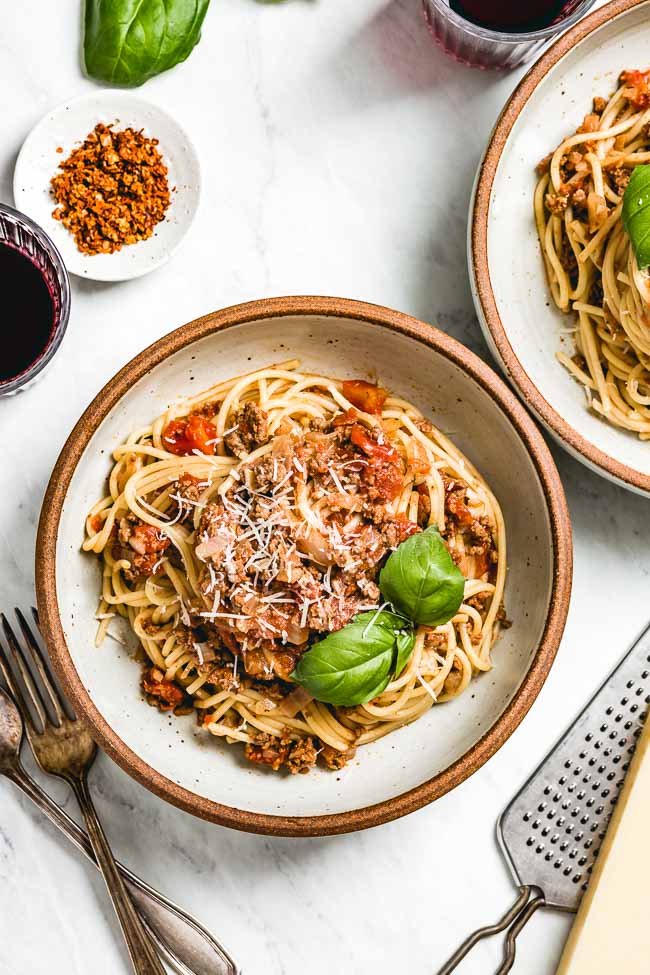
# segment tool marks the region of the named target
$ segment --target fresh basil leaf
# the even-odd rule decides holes
[[[185,60],[200,39],[201,28],[210,0],[85,0],[84,60],[87,74],[93,78],[119,86],[134,87]]]
[[[413,535],[400,544],[390,556],[380,573],[379,584],[383,597],[392,604],[394,608],[416,624],[435,626],[445,623],[455,615],[463,599],[465,579],[454,563],[436,527],[431,526],[424,531]]]
[[[404,669],[413,651],[416,636],[415,631],[410,624],[408,627],[396,632],[396,659],[394,671],[394,676],[398,677]]]
[[[404,627],[405,621],[395,613],[383,612],[368,612],[357,615],[352,622],[315,644],[301,656],[291,676],[299,684],[306,688],[316,700],[339,706],[352,706],[364,703],[374,698],[384,690],[390,680],[395,654],[395,626]]]
[[[646,269],[650,264],[650,165],[638,165],[632,171],[631,176],[623,197],[622,220],[624,228],[630,238],[634,251],[639,269]]]
[[[384,609],[380,611],[374,610],[366,611],[356,615],[352,621],[353,623],[362,622],[367,626],[371,623],[375,626],[380,626],[394,632],[410,625],[409,621],[401,614]]]
[[[391,630],[395,639],[395,663],[392,676],[397,677],[404,668],[413,651],[416,635],[411,621],[399,614],[382,609],[380,613],[368,611],[355,617],[355,621],[366,622],[373,621],[376,625],[380,625]]]

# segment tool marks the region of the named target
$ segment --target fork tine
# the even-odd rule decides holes
[[[8,655],[0,642],[0,668],[10,690],[14,696],[24,717],[29,723],[33,731],[39,734],[43,733],[49,721],[43,707],[38,693],[35,688],[33,680],[27,669],[21,653],[19,645],[14,633],[9,624],[4,613],[0,613],[0,619],[6,642],[12,653],[16,669],[22,678],[22,686],[12,671]],[[40,722],[40,729],[36,724],[33,717],[33,711],[37,715]],[[27,703],[26,697],[30,701],[31,707]]]
[[[60,725],[65,720],[66,716],[62,698],[51,677],[48,666],[40,647],[28,623],[20,609],[15,607],[14,612],[18,620],[20,628],[32,662],[41,680],[43,688],[47,694],[47,699]]]
[[[27,706],[25,699],[19,684],[15,678],[10,665],[8,655],[2,642],[0,640],[0,673],[4,678],[5,683],[19,710],[33,731],[38,732],[30,710]]]
[[[65,694],[61,689],[58,681],[54,678],[49,658],[40,651],[40,656],[43,661],[50,679],[50,683],[58,690],[58,694],[61,705],[70,720],[76,721],[77,717],[73,707]],[[40,620],[37,608],[32,605],[31,612],[36,631],[39,635],[44,645],[46,646],[40,626]]]
[[[54,674],[47,650],[47,645],[43,636],[40,624],[40,620],[37,608],[32,605],[31,612],[33,620],[33,626],[41,641],[35,641],[46,670],[50,680],[50,683],[57,692],[62,709],[70,720],[77,721],[77,716],[71,703],[61,687],[58,680]],[[46,648],[46,652],[44,654],[40,644]]]

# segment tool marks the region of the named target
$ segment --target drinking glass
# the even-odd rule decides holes
[[[68,275],[58,250],[44,231],[25,215],[5,204],[0,204],[0,245],[5,244],[12,246],[29,257],[40,271],[46,282],[52,298],[54,319],[52,331],[46,346],[36,360],[17,376],[0,382],[0,396],[16,393],[34,382],[42,373],[60,346],[67,327],[70,310],[70,287]]]
[[[423,0],[424,15],[433,37],[442,49],[461,63],[480,68],[512,69],[531,59],[547,41],[575,23],[593,6],[596,0],[569,0],[549,26],[527,32],[501,31],[482,27],[468,20],[450,8],[448,0]]]

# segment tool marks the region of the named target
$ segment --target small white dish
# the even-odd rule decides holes
[[[575,322],[556,308],[550,297],[533,215],[536,164],[579,126],[596,95],[607,96],[616,88],[618,76],[623,69],[646,68],[649,62],[650,0],[612,0],[563,34],[532,67],[508,101],[496,125],[479,170],[470,212],[469,263],[473,294],[479,321],[493,354],[525,403],[565,449],[596,473],[628,489],[650,496],[650,444],[609,424],[587,409],[584,390],[556,359],[556,351],[572,352],[572,341],[566,332]]]
[[[121,281],[141,276],[164,264],[175,251],[191,225],[199,204],[201,184],[200,166],[196,150],[186,131],[161,108],[127,92],[104,90],[70,100],[53,109],[32,129],[21,148],[14,170],[14,198],[16,208],[37,222],[55,243],[69,272],[88,279],[103,281]],[[159,149],[168,168],[171,203],[164,220],[157,225],[151,237],[111,254],[86,255],[78,250],[73,235],[51,214],[57,205],[50,192],[50,180],[73,149],[80,145],[99,122],[114,124],[117,129],[143,129],[146,136],[159,139]]]

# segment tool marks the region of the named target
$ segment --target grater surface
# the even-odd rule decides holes
[[[585,708],[502,813],[497,826],[499,841],[518,885],[535,885],[542,889],[547,906],[575,911],[586,888],[595,859],[603,839],[650,702],[650,631],[648,627],[597,691]]]

